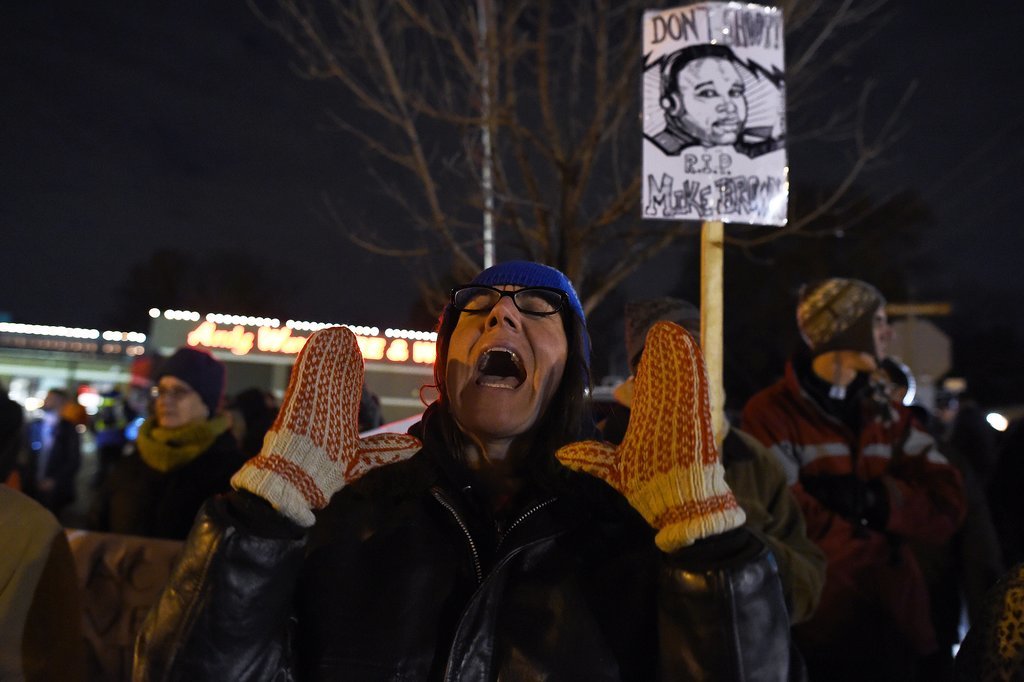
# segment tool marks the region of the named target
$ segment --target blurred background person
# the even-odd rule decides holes
[[[23,484],[24,491],[31,496],[38,499],[37,488],[37,479],[43,477],[55,439],[61,410],[68,400],[67,392],[60,389],[51,389],[47,392],[38,416],[31,420],[28,426],[28,457],[24,473]]]
[[[140,428],[133,452],[116,464],[94,501],[90,523],[92,529],[119,533],[173,539],[184,539],[202,502],[213,494],[229,491],[229,478],[246,460],[230,431],[230,419],[220,411],[227,373],[224,365],[209,353],[189,348],[180,348],[164,362],[157,374],[152,414]]]
[[[1024,561],[1024,473],[1024,416],[1013,421],[1001,439],[993,477],[988,490],[991,510],[1006,563],[1012,566]]]
[[[985,412],[967,391],[955,391],[944,388],[936,396],[936,413],[941,431],[940,441],[944,452],[957,452],[964,461],[970,465],[983,489],[987,489],[991,481],[996,462],[996,433],[987,422]]]
[[[257,387],[251,387],[238,393],[230,403],[229,410],[232,417],[231,430],[242,452],[247,459],[259,453],[265,435],[277,414],[277,407],[271,395]]]
[[[359,431],[362,432],[379,427],[383,424],[383,416],[379,397],[365,385],[364,382],[359,409],[358,418]]]
[[[947,425],[922,405],[912,404],[916,381],[910,368],[892,357],[888,357],[880,362],[883,380],[887,381],[892,398],[898,403],[909,407],[922,424],[930,425],[943,453],[962,475],[968,510],[964,522],[948,543],[939,546],[918,542],[911,543],[929,589],[931,616],[938,644],[935,654],[922,662],[924,679],[940,682],[954,679],[954,647],[959,645],[964,631],[984,617],[986,596],[1005,570],[1002,554],[984,487],[964,447],[970,447],[971,438],[961,438],[951,442],[942,440]]]
[[[81,632],[81,609],[74,564],[66,536],[54,515],[32,499],[10,487],[0,484],[0,626],[0,680],[20,680],[46,682],[57,680],[75,682],[85,679],[84,641]],[[0,389],[0,481],[6,480],[15,466],[23,430],[23,412],[21,406],[8,398],[5,389]]]
[[[908,409],[890,400],[887,390],[873,381],[889,330],[883,297],[874,286],[858,280],[834,278],[803,286],[797,306],[797,325],[805,344],[787,362],[784,378],[753,396],[743,411],[743,427],[767,446],[781,463],[806,519],[808,533],[827,557],[827,574],[821,602],[812,619],[793,628],[799,647],[806,660],[811,680],[915,680],[924,659],[938,651],[927,583],[910,543],[942,547],[962,524],[967,504],[959,472],[941,455],[933,439]]]
[[[84,407],[61,392],[51,391],[57,397],[48,410],[44,401],[44,418],[40,420],[41,432],[40,448],[34,462],[33,496],[59,519],[63,510],[76,500],[76,477],[82,463],[82,435],[88,422],[88,417]]]
[[[96,446],[97,468],[91,482],[91,487],[95,489],[102,485],[109,471],[124,454],[128,442],[126,430],[132,416],[120,391],[112,389],[100,394],[100,403],[91,424]]]

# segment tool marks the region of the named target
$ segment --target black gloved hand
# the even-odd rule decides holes
[[[802,487],[827,508],[852,522],[878,530],[884,530],[889,516],[889,504],[884,484],[881,479],[863,480],[851,474],[844,475],[830,475],[810,476],[801,478]]]

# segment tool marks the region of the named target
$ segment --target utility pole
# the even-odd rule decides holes
[[[494,193],[492,169],[493,164],[492,115],[490,62],[492,57],[490,53],[488,37],[490,33],[489,28],[493,13],[491,5],[492,0],[477,0],[478,55],[479,55],[481,87],[481,122],[482,161],[481,184],[483,199],[483,267],[488,268],[495,264],[494,221]]]

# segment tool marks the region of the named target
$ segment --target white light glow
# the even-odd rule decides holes
[[[1004,432],[1008,428],[1009,423],[1006,417],[1001,414],[993,412],[986,415],[986,420],[993,429],[1000,432]]]
[[[375,327],[356,325],[343,325],[355,334],[361,336],[378,336],[379,332],[379,328]]]
[[[171,310],[166,310],[163,314],[165,319],[174,320],[195,321],[199,321],[201,316],[198,312],[191,311]]]
[[[203,316],[192,311],[165,310],[162,314],[167,319],[197,321],[201,319],[217,325],[233,326],[237,325],[246,326],[282,328],[282,321],[277,318],[216,313],[208,313]],[[284,327],[300,332],[313,332],[329,327],[344,326],[358,336],[375,337],[381,335],[381,329],[377,326],[342,324],[331,322],[319,322],[288,319],[283,322]],[[395,329],[387,329],[383,334],[389,338],[436,342],[436,332]],[[160,311],[155,308],[149,312],[160,316]]]
[[[385,337],[425,341],[432,341],[436,342],[436,332],[431,332],[397,329],[385,329]]]
[[[102,334],[102,339],[106,341],[114,341],[140,343],[144,343],[146,338],[145,334],[138,332],[104,331]]]
[[[76,328],[60,326],[42,325],[14,323],[0,323],[0,332],[48,336],[83,339],[98,339],[101,333],[95,329]]]

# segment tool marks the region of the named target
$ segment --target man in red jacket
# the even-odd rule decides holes
[[[913,680],[917,661],[937,648],[931,624],[925,578],[906,541],[944,544],[963,521],[966,505],[960,475],[936,449],[934,441],[904,406],[894,403],[870,378],[889,336],[883,297],[873,286],[857,280],[834,278],[803,287],[797,309],[797,322],[805,344],[787,363],[784,378],[755,395],[743,410],[743,428],[769,446],[782,465],[806,519],[808,536],[822,548],[827,558],[827,576],[819,608],[812,619],[794,629],[812,680]]]

